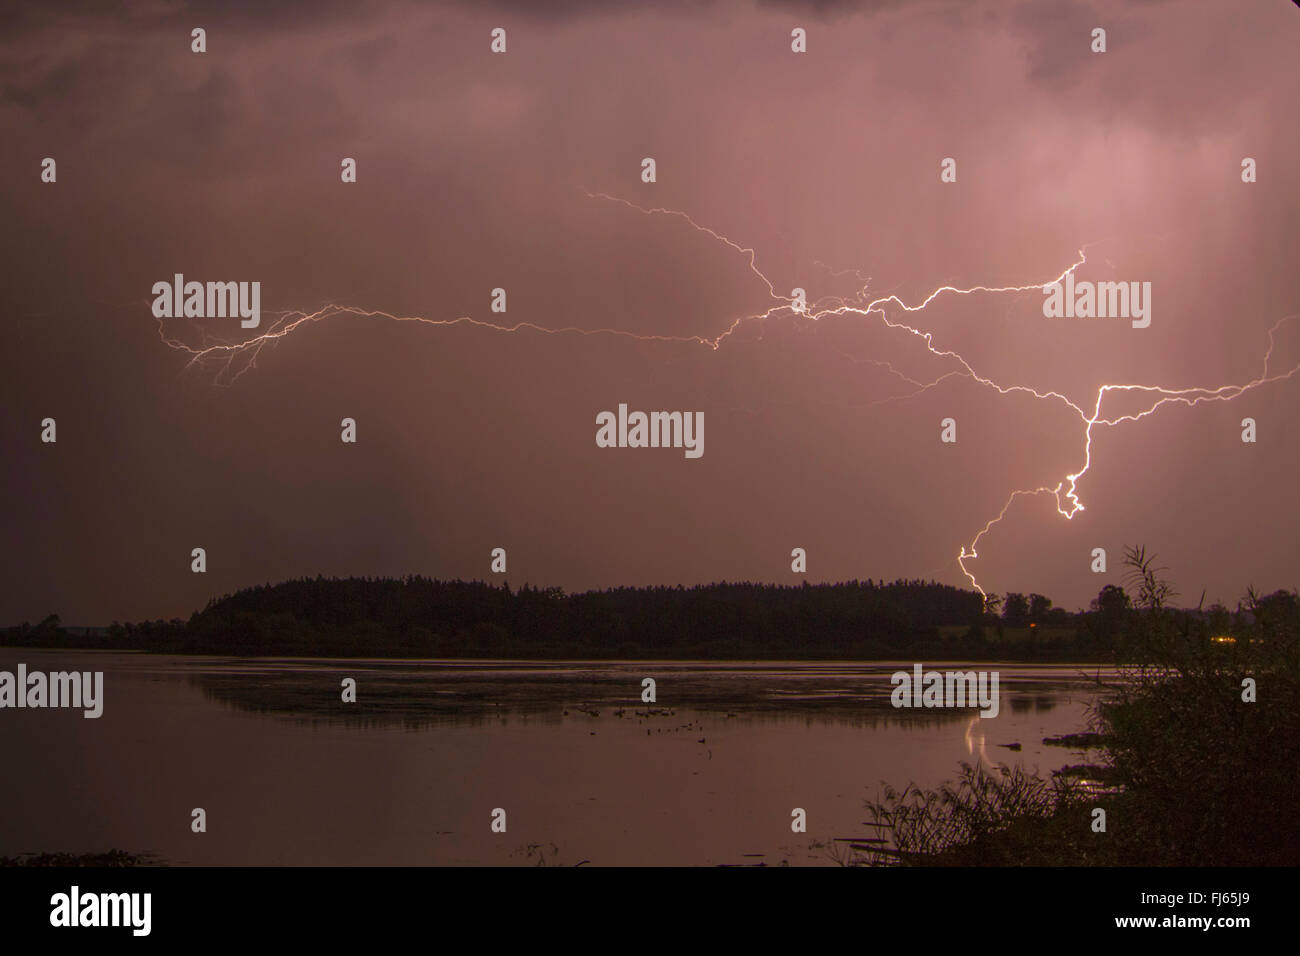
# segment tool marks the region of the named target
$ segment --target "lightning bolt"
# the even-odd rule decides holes
[[[1177,388],[1146,384],[1102,384],[1090,409],[1055,391],[1042,391],[1023,384],[1001,384],[980,373],[958,352],[935,345],[933,332],[908,324],[902,317],[922,312],[940,296],[998,295],[1033,292],[1062,281],[1087,262],[1088,242],[1078,249],[1076,260],[1055,276],[1024,285],[959,287],[943,284],[912,305],[893,293],[867,300],[870,279],[855,269],[835,271],[821,262],[815,263],[833,276],[852,274],[861,284],[853,297],[825,297],[799,309],[794,298],[778,293],[772,281],[757,267],[757,252],[700,223],[679,209],[642,206],[617,196],[584,191],[588,198],[616,203],[645,215],[675,218],[744,257],[750,272],[759,279],[775,304],[763,312],[738,316],[719,334],[711,338],[703,336],[646,335],[613,328],[547,327],[528,322],[505,325],[464,316],[447,319],[397,315],[383,311],[330,303],[314,311],[263,312],[273,319],[265,332],[239,342],[223,341],[201,330],[201,345],[195,346],[168,334],[162,319],[158,319],[159,337],[167,347],[190,355],[186,368],[215,369],[215,384],[232,385],[256,364],[263,350],[305,326],[343,315],[440,326],[468,325],[502,333],[528,331],[549,335],[613,336],[648,342],[701,345],[717,351],[742,325],[788,311],[809,322],[844,316],[876,317],[888,329],[913,335],[936,357],[955,362],[959,367],[925,383],[907,376],[884,360],[848,357],[851,361],[880,367],[913,387],[912,391],[871,402],[871,406],[917,397],[953,377],[965,377],[1002,395],[1027,394],[1036,400],[1060,403],[1077,415],[1082,426],[1082,466],[1055,485],[1013,490],[1002,507],[959,552],[956,563],[974,588],[984,597],[988,596],[965,562],[979,557],[977,546],[1019,498],[1052,495],[1059,515],[1069,520],[1085,509],[1078,495],[1078,483],[1091,467],[1094,430],[1140,421],[1172,403],[1191,407],[1208,402],[1226,402],[1261,386],[1290,379],[1300,371],[1300,363],[1284,371],[1270,370],[1278,328],[1300,315],[1286,315],[1271,326],[1261,375],[1245,383]],[[1139,411],[1104,417],[1105,398],[1112,393],[1136,394],[1149,400]]]

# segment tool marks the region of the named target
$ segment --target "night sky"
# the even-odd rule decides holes
[[[912,324],[994,384],[1058,393],[1090,413],[1103,383],[1215,388],[1259,379],[1273,326],[1299,310],[1300,138],[1293,82],[1300,10],[1284,0],[1112,3],[660,3],[639,12],[614,4],[446,3],[158,3],[6,4],[0,22],[0,154],[5,334],[0,370],[4,550],[0,624],[60,615],[70,625],[183,616],[234,589],[303,575],[407,575],[490,579],[490,550],[507,549],[509,584],[565,587],[919,577],[969,587],[956,558],[1016,490],[1057,485],[1084,465],[1085,423],[1062,401],[977,383],[960,364],[881,320]],[[1092,429],[1091,466],[1077,486],[1085,510],[1066,521],[1050,494],[1018,498],[966,564],[987,591],[1038,591],[1073,609],[1122,578],[1122,547],[1141,542],[1158,554],[1185,605],[1296,585],[1300,576],[1294,472],[1300,461],[1300,373],[1221,402],[1166,406],[1138,422]],[[1039,286],[1064,272],[1090,242],[1076,279],[1152,282],[1152,320],[1045,318]],[[150,288],[178,273],[199,281],[260,281],[262,328],[242,331],[237,319],[176,320],[160,332]],[[619,407],[704,412],[706,450],[597,448],[596,415]],[[265,333],[279,311],[310,313],[330,304],[439,321],[468,317],[518,331],[344,314],[306,323],[230,369],[178,349]],[[864,303],[891,293],[913,306],[941,286],[1029,286],[1026,292],[938,296],[925,310],[796,316],[773,300],[757,269],[779,293]],[[1269,375],[1300,365],[1300,318],[1277,325]],[[1103,413],[1138,412],[1152,400],[1114,394]],[[1108,574],[1089,571],[1094,547],[1110,553]],[[790,571],[793,547],[808,550],[807,575]],[[207,574],[190,572],[193,547],[207,549]],[[492,28],[507,29],[507,53],[489,51]],[[790,51],[792,28],[807,29],[808,53]],[[357,159],[358,182],[340,182],[342,158]],[[342,418],[357,420],[358,442],[340,442]],[[957,443],[939,441],[943,418],[957,419]],[[940,182],[942,158],[957,159],[957,182]],[[206,29],[207,53],[191,53],[192,28]],[[1107,29],[1107,53],[1089,51],[1096,26]],[[57,419],[57,443],[41,442],[43,418]],[[1257,420],[1258,442],[1240,441],[1245,416]],[[508,312],[489,311],[496,287],[507,289]],[[1258,182],[1242,183],[1242,158],[1257,161]],[[656,159],[657,182],[641,182],[642,158]],[[57,182],[41,182],[43,158],[57,160]]]

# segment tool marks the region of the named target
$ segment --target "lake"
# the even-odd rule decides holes
[[[1001,707],[996,718],[980,718],[975,710],[894,709],[889,675],[916,662],[558,662],[231,658],[0,648],[0,671],[104,671],[104,715],[86,720],[80,710],[0,709],[0,748],[6,772],[0,798],[0,856],[39,851],[151,853],[167,863],[211,865],[628,865],[834,865],[834,839],[871,837],[862,803],[881,794],[883,784],[933,786],[956,776],[963,761],[1024,766],[1043,773],[1086,760],[1082,752],[1043,744],[1043,738],[1084,731],[1102,679],[1115,675],[1094,665],[923,662],[926,669],[998,671]],[[357,702],[341,702],[341,680],[357,680]],[[191,810],[206,810],[207,833],[191,832]],[[792,809],[807,813],[807,833],[791,833]],[[656,681],[656,703],[641,703],[642,679]],[[492,813],[506,811],[506,833],[491,832]]]

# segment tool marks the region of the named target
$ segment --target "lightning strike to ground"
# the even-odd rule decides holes
[[[943,284],[912,305],[893,293],[866,300],[870,280],[855,269],[835,271],[817,262],[833,276],[852,274],[862,283],[854,297],[825,297],[799,309],[794,298],[779,294],[771,280],[757,267],[757,252],[700,223],[683,211],[664,207],[646,207],[606,193],[586,193],[587,197],[616,203],[646,215],[676,218],[746,258],[749,271],[762,282],[775,305],[763,312],[738,316],[716,337],[651,335],[610,328],[548,327],[529,322],[505,325],[464,316],[447,319],[397,315],[387,312],[331,303],[315,311],[264,312],[274,319],[265,332],[239,342],[218,341],[206,334],[197,348],[167,334],[163,320],[158,320],[160,338],[168,347],[190,355],[186,367],[216,368],[215,382],[230,386],[256,364],[264,348],[285,338],[304,326],[345,315],[440,326],[467,325],[504,333],[528,331],[549,335],[615,336],[643,342],[694,344],[716,350],[743,325],[787,310],[808,321],[845,316],[876,317],[888,329],[913,335],[936,357],[954,361],[959,367],[927,383],[908,377],[883,360],[848,358],[880,367],[916,388],[871,404],[906,400],[921,395],[954,376],[967,378],[1002,395],[1024,393],[1037,400],[1061,403],[1079,418],[1082,429],[1082,466],[1055,485],[1013,490],[1002,507],[959,552],[956,564],[978,593],[989,596],[965,562],[978,558],[977,545],[1003,519],[1018,498],[1052,495],[1059,515],[1069,520],[1085,509],[1078,495],[1078,483],[1091,467],[1094,429],[1141,421],[1170,403],[1191,407],[1208,402],[1226,402],[1261,386],[1290,379],[1300,371],[1300,363],[1284,371],[1270,371],[1277,330],[1300,314],[1286,315],[1271,326],[1261,375],[1243,384],[1175,388],[1140,383],[1107,383],[1099,386],[1090,410],[1057,391],[1042,391],[1023,384],[1001,384],[979,373],[959,352],[935,346],[934,333],[901,321],[902,316],[920,313],[941,296],[999,295],[1032,292],[1062,281],[1086,262],[1090,242],[1078,248],[1076,260],[1055,276],[1025,285],[957,287]],[[1150,398],[1150,404],[1140,410],[1105,418],[1102,407],[1110,393],[1138,394]],[[898,318],[890,318],[890,306]]]

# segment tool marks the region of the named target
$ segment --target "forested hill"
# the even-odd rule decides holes
[[[874,641],[885,645],[931,635],[939,625],[969,625],[978,619],[983,604],[979,595],[943,585],[903,581],[877,587],[873,582],[791,587],[727,583],[693,587],[625,588],[566,595],[559,589],[539,589],[410,578],[403,580],[306,580],[247,590],[213,602],[192,624],[197,635],[222,634],[256,645],[282,627],[320,638],[339,637],[367,647],[372,640],[397,641],[404,647],[436,648],[450,657],[492,648],[545,656],[567,647],[628,657],[634,651],[657,654],[706,647],[743,653],[746,647],[834,648]]]
[[[135,648],[154,651],[275,655],[467,657],[882,657],[931,649],[975,654],[984,643],[980,594],[926,581],[864,582],[793,586],[729,583],[690,587],[625,588],[569,594],[560,590],[421,578],[387,579],[317,577],[246,589],[214,600],[189,619],[112,625],[105,634],[35,638],[45,626],[4,631],[0,643]]]

